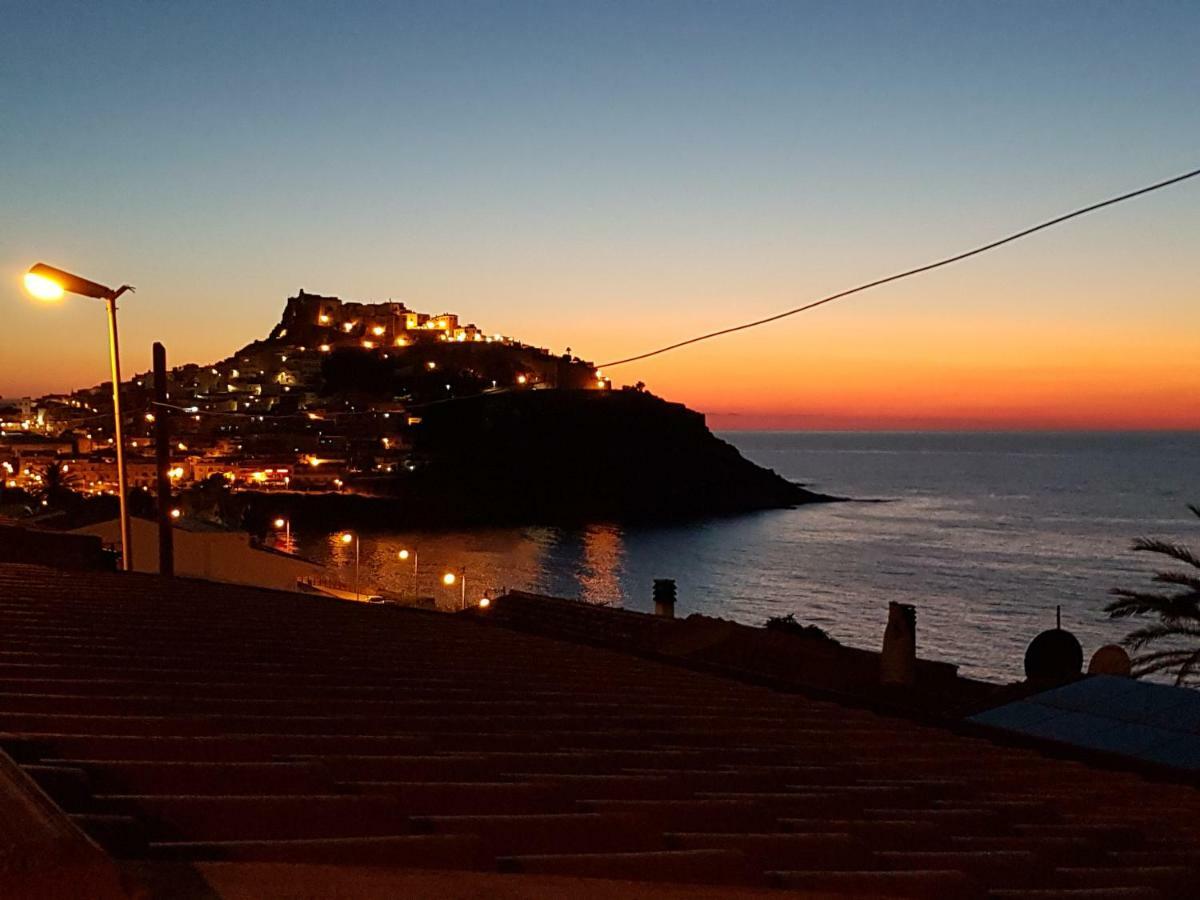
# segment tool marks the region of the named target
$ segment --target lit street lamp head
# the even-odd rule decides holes
[[[116,290],[39,262],[33,266],[25,276],[25,284],[28,291],[35,297],[45,300],[55,300],[61,298],[65,292],[97,299],[114,300],[126,291],[134,290],[126,284]]]
[[[62,298],[64,294],[62,287],[54,281],[32,271],[25,274],[24,279],[26,290],[35,298],[46,301],[54,301]]]
[[[456,581],[456,577],[454,573],[448,573],[444,574],[442,578],[443,583],[448,586],[453,585]]]
[[[277,529],[281,529],[285,527],[286,523],[285,519],[281,518],[276,518],[274,521],[274,527]]]
[[[351,543],[354,539],[353,534],[349,532],[345,532],[340,536],[340,540],[344,543],[347,544]]]
[[[410,553],[407,549],[403,549],[398,552],[398,557],[402,560],[406,560],[410,557]]]

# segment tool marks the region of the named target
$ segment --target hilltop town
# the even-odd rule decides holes
[[[168,388],[177,443],[172,454],[172,479],[181,488],[219,475],[233,486],[262,489],[353,490],[356,480],[417,467],[421,461],[414,453],[414,431],[422,424],[422,406],[484,393],[557,388],[608,390],[612,385],[589,363],[461,323],[453,312],[434,315],[409,310],[402,302],[358,303],[301,291],[288,300],[281,319],[268,336],[211,365],[188,364],[171,369]],[[0,454],[8,488],[34,488],[40,484],[46,463],[58,461],[66,484],[83,494],[108,494],[117,490],[111,431],[111,382],[90,388],[0,406]],[[128,472],[131,486],[152,488],[156,477],[151,436],[155,414],[152,373],[132,377],[123,390],[129,451]]]
[[[426,314],[398,302],[360,303],[301,291],[287,300],[282,316],[269,335],[210,365],[180,365],[168,370],[168,409],[155,407],[153,374],[139,373],[122,386],[129,487],[148,493],[157,485],[152,433],[156,416],[171,416],[171,482],[178,492],[214,482],[235,492],[423,497],[438,501],[468,500],[481,520],[558,517],[559,480],[581,501],[584,489],[614,482],[562,516],[620,516],[632,507],[654,515],[790,505],[812,496],[751,464],[706,431],[702,416],[644,393],[640,385],[619,390],[591,363],[569,353],[557,354],[462,321],[455,313]],[[117,478],[111,427],[111,383],[0,407],[0,455],[5,487],[38,496],[52,478],[56,487],[91,496],[115,494]],[[589,484],[577,484],[578,465],[593,470]],[[652,461],[661,449],[667,471],[658,473]],[[595,471],[599,453],[611,461],[604,474]],[[499,483],[527,485],[516,497]],[[705,473],[691,468],[707,458]],[[603,407],[588,400],[611,397]],[[502,472],[496,468],[508,448]]]

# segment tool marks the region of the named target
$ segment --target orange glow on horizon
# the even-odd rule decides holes
[[[713,430],[886,430],[1093,429],[1200,430],[1200,366],[1196,365],[1195,335],[1200,334],[1200,308],[1189,280],[1168,272],[1142,302],[1139,281],[1098,263],[1092,249],[1058,275],[1049,257],[1002,261],[879,291],[856,300],[626,365],[605,365],[613,360],[794,305],[796,286],[705,284],[695,281],[653,283],[640,295],[633,279],[578,287],[574,273],[560,273],[555,285],[567,285],[561,314],[514,305],[503,317],[504,333],[557,354],[570,345],[616,388],[641,381],[657,395],[704,413]],[[104,342],[93,330],[97,310],[86,304],[39,305],[26,301],[10,308],[15,327],[0,337],[0,357],[5,358],[0,393],[9,398],[70,390],[100,382],[107,370]],[[135,372],[149,367],[148,345],[161,323],[150,319],[140,297],[130,300],[123,327],[124,367]],[[229,353],[231,330],[243,324],[225,321],[209,330],[180,331],[178,359],[205,363]],[[638,309],[636,317],[614,315],[604,299],[620,295],[624,309]],[[813,295],[843,282],[840,270],[810,287]],[[520,301],[519,285],[495,296],[498,305]],[[52,339],[65,343],[50,367],[45,349]],[[473,297],[484,289],[466,282],[455,293]],[[398,335],[376,344],[368,327],[367,340],[379,348],[401,342]],[[522,375],[507,383],[514,388],[532,385],[534,378]],[[265,319],[278,314],[277,303],[262,301]],[[457,310],[475,319],[478,310],[460,302]],[[414,364],[435,371],[438,363],[425,359]],[[431,307],[443,307],[441,297],[424,300]],[[326,343],[312,348],[330,354]]]
[[[764,330],[721,346],[716,342],[621,367],[610,372],[615,385],[641,380],[655,393],[705,413],[711,428],[722,430],[924,430],[1051,429],[1200,430],[1200,368],[1196,364],[1194,332],[1148,324],[1137,327],[1066,321],[1051,324],[998,320],[976,323],[927,319],[858,321],[851,330],[826,321],[786,336]]]

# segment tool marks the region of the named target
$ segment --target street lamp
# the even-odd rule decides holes
[[[418,552],[415,550],[402,549],[398,551],[398,560],[407,561],[411,556],[412,562],[412,571],[411,575],[412,587],[412,591],[414,598],[417,594],[418,586],[417,582],[418,576]]]
[[[340,535],[340,539],[342,543],[347,544],[354,543],[355,551],[355,579],[354,583],[355,595],[356,600],[360,599],[359,585],[360,559],[360,543],[357,535],[350,532],[345,532]]]
[[[290,520],[283,517],[279,517],[274,520],[273,525],[277,531],[281,530],[285,530],[285,547],[290,549],[291,545],[290,528]]]
[[[454,585],[458,581],[461,588],[461,596],[460,605],[462,609],[465,609],[466,581],[465,567],[460,570],[460,574],[457,576],[452,572],[445,573],[442,578],[443,584],[449,587]]]
[[[114,443],[116,455],[120,521],[122,569],[129,572],[133,570],[133,556],[132,539],[127,501],[127,489],[120,402],[120,372],[116,298],[133,289],[129,284],[113,289],[41,263],[36,263],[24,276],[25,287],[32,296],[45,301],[59,300],[66,293],[104,300],[107,308],[114,415]]]

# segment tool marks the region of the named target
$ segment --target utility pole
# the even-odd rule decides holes
[[[170,438],[166,359],[165,347],[156,341],[153,345],[154,414],[157,481],[159,556],[159,571],[161,575],[174,576],[173,529],[171,519]]]

